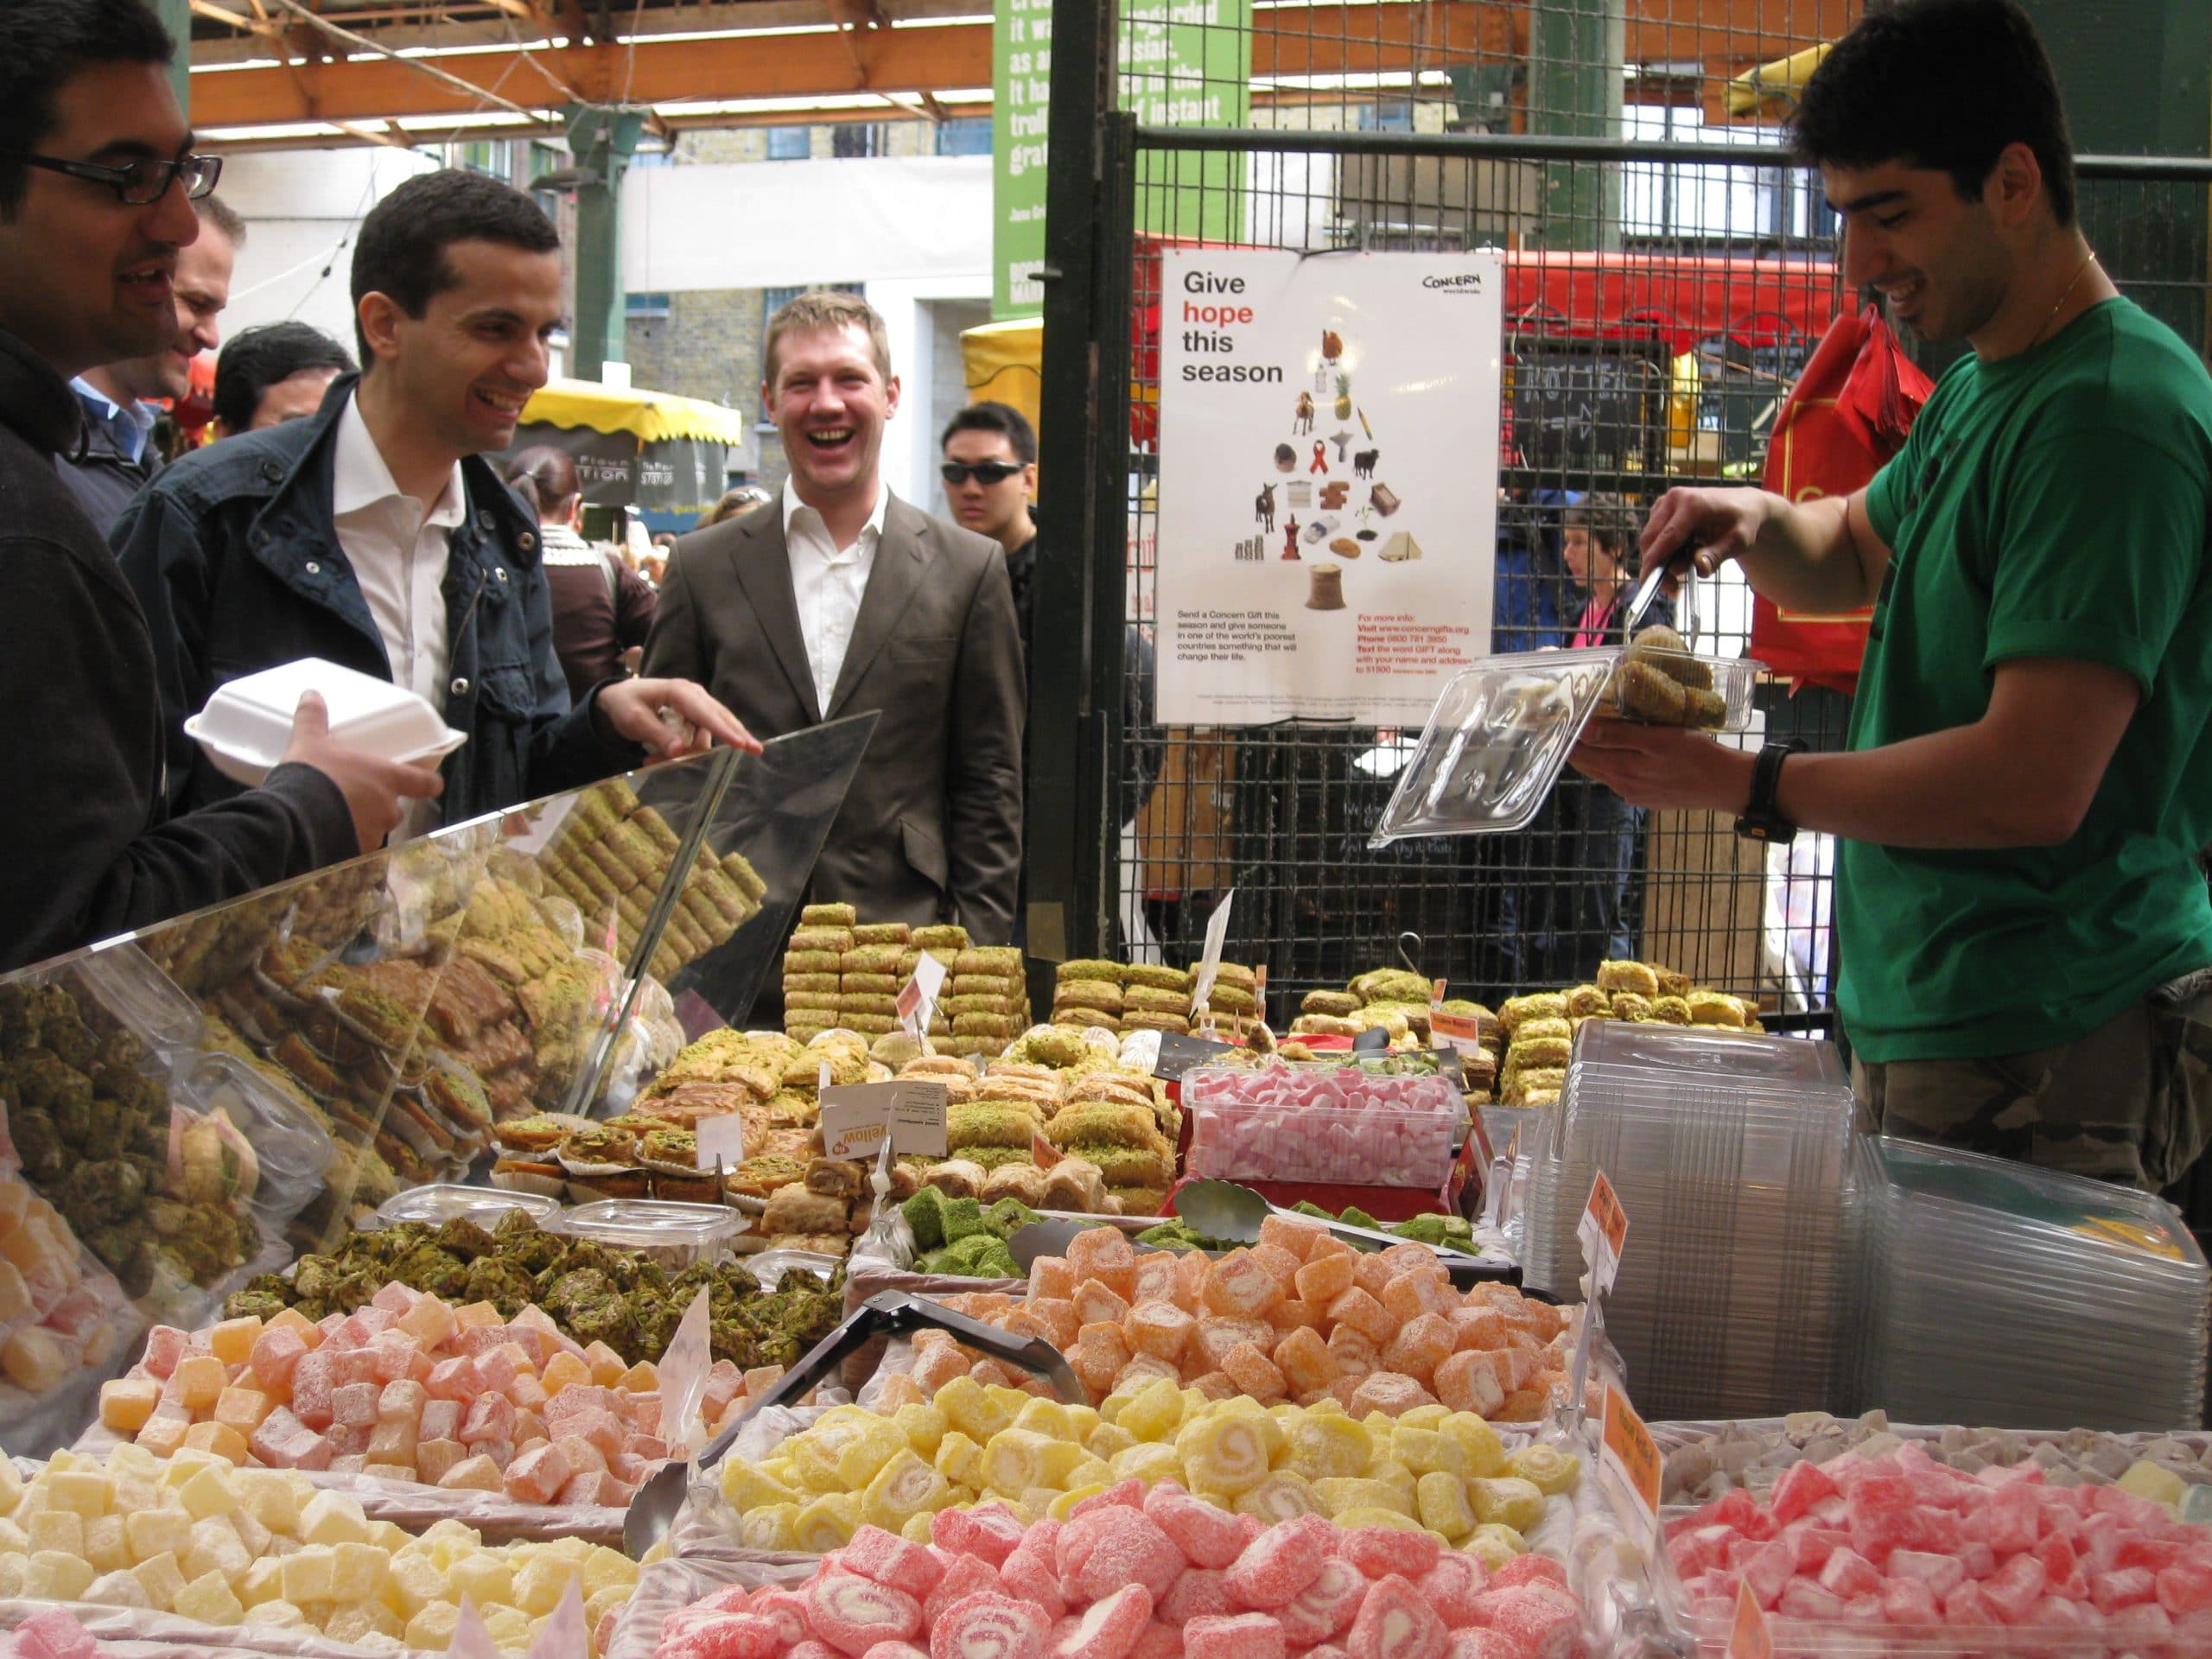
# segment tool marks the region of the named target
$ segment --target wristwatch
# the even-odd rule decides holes
[[[1765,743],[1756,760],[1746,810],[1734,823],[1735,832],[1745,838],[1770,842],[1789,842],[1798,832],[1798,826],[1781,815],[1777,803],[1782,762],[1789,755],[1803,752],[1805,745],[1796,739],[1785,741]]]

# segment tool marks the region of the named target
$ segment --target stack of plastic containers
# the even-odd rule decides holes
[[[1580,1028],[1561,1099],[1530,1147],[1519,1227],[1527,1283],[1573,1298],[1584,1265],[1575,1236],[1597,1172],[1606,1173],[1630,1221],[1621,1268],[1604,1313],[1605,1333],[1623,1359],[1637,1406],[1652,1420],[1764,1416],[1815,1408],[1847,1408],[1851,1376],[1842,1335],[1853,1288],[1853,1220],[1849,1190],[1853,1104],[1847,1074],[1833,1046],[1803,1040],[1712,1035],[1694,1027],[1592,1020]]]
[[[1864,1397],[1902,1421],[2016,1427],[2082,1427],[2118,1432],[2194,1428],[2200,1424],[2207,1375],[2208,1300],[2212,1282],[2206,1259],[2175,1209],[2151,1194],[2028,1165],[1888,1137],[1868,1137],[1860,1147],[1866,1233],[1860,1312]]]

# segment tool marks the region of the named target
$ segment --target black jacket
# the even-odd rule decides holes
[[[315,656],[390,681],[387,648],[339,540],[333,513],[336,424],[357,383],[351,375],[334,382],[316,416],[231,438],[191,453],[168,467],[118,522],[113,538],[118,559],[151,624],[171,756],[171,798],[189,805],[237,792],[183,734],[181,726],[223,683],[287,662]],[[442,822],[454,823],[636,767],[645,760],[640,747],[597,733],[587,704],[574,709],[556,650],[536,519],[479,456],[464,459],[465,519],[453,532],[442,590],[448,607],[450,657],[442,715],[467,741],[443,762]]]
[[[159,458],[153,435],[149,433],[139,459],[134,461],[118,448],[111,432],[102,425],[80,418],[80,440],[59,454],[56,463],[60,476],[99,534],[105,540],[124,510],[159,471]]]
[[[50,365],[12,335],[0,330],[0,701],[15,731],[7,779],[14,808],[0,817],[0,969],[10,969],[256,890],[351,856],[357,849],[351,817],[340,791],[320,773],[299,766],[276,767],[265,785],[220,807],[169,820],[162,797],[162,726],[149,626],[113,559],[57,475],[54,457],[77,442],[80,418],[73,393]]]

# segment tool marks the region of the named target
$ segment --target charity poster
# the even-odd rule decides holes
[[[1299,719],[1419,728],[1446,681],[1489,651],[1498,480],[1503,255],[1497,252],[1300,254],[1280,251],[1173,248],[1163,251],[1157,537],[1158,717],[1163,724],[1234,726]]]

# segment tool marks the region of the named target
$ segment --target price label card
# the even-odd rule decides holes
[[[1653,1531],[1657,1529],[1662,1482],[1663,1459],[1649,1430],[1618,1388],[1608,1382],[1604,1389],[1600,1465],[1626,1496],[1634,1510],[1645,1518]]]
[[[1725,1659],[1773,1659],[1774,1652],[1770,1628],[1748,1580],[1740,1581]]]
[[[1617,1276],[1629,1222],[1606,1176],[1600,1171],[1596,1177],[1577,1234],[1591,1270],[1593,1295],[1609,1294]]]
[[[933,956],[925,951],[918,958],[915,970],[899,993],[895,1004],[897,1014],[907,1033],[921,1042],[932,1022],[936,1003],[947,976],[944,965]]]
[[[1204,950],[1193,989],[1191,1006],[1193,1012],[1206,1007],[1217,975],[1235,895],[1234,887],[1225,893],[1210,918],[1205,932]]]
[[[695,1128],[696,1165],[701,1172],[712,1172],[719,1162],[725,1170],[734,1168],[746,1160],[742,1116],[736,1113],[726,1113],[697,1120]]]
[[[891,1083],[832,1087],[821,1092],[820,1126],[825,1157],[863,1161],[876,1155],[887,1130],[891,1134],[894,1154],[943,1157],[946,1154],[945,1122],[947,1092],[943,1084],[920,1080],[903,1080]]]
[[[1430,1016],[1431,1034],[1433,1040],[1450,1048],[1458,1055],[1471,1054],[1479,1048],[1479,1024],[1474,1016],[1446,1013],[1433,1008]]]

